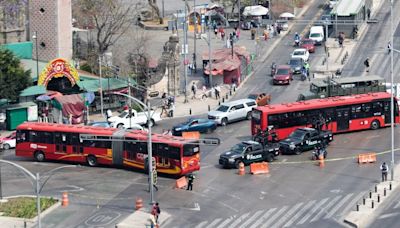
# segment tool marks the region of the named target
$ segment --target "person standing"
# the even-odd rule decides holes
[[[235,28],[237,40],[239,40],[240,34],[240,29],[237,27]]]
[[[389,169],[388,165],[384,162],[383,162],[380,168],[381,169],[382,177],[382,182],[387,181],[387,174],[389,170]]]
[[[370,64],[368,56],[364,62],[364,64],[366,68],[366,72],[369,72]]]
[[[194,81],[191,88],[192,94],[193,94],[192,99],[195,99],[196,97],[197,86],[196,85]]]
[[[216,85],[215,88],[216,99],[219,99],[220,97],[220,95],[221,89],[219,85]]]
[[[391,42],[389,41],[387,46],[388,52],[389,55],[391,52]]]
[[[193,182],[195,178],[194,174],[190,173],[188,176],[188,183],[187,190],[188,190],[192,191],[193,187]]]
[[[308,62],[306,62],[305,61],[304,66],[306,72],[306,76],[310,82],[310,76],[309,78],[310,72],[310,66]]]

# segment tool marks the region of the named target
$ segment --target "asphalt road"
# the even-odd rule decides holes
[[[172,215],[161,227],[316,227],[343,227],[343,218],[380,178],[379,163],[390,160],[390,154],[386,153],[378,157],[378,163],[359,166],[353,156],[363,152],[373,152],[387,151],[390,147],[390,128],[336,135],[328,150],[328,159],[337,159],[333,161],[327,161],[323,170],[310,160],[310,151],[298,156],[280,156],[278,160],[270,164],[270,174],[257,176],[248,175],[238,176],[234,169],[222,169],[217,165],[219,154],[238,142],[250,138],[250,122],[244,121],[219,128],[210,136],[221,138],[222,144],[217,147],[205,146],[201,148],[202,165],[194,184],[194,191],[177,190],[173,188],[175,180],[168,177],[159,177],[159,190],[155,195],[160,204],[162,211]],[[133,211],[135,198],[142,197],[148,202],[147,179],[145,174],[135,171],[105,167],[91,168],[85,166],[56,172],[43,189],[43,195],[60,197],[63,191],[69,191],[70,199],[70,206],[53,212],[42,220],[45,227],[112,227]],[[272,103],[295,101],[298,93],[308,88],[309,82],[302,82],[296,79],[288,86],[272,86],[270,82],[269,67],[272,62],[286,63],[292,50],[293,33],[302,31],[306,25],[296,25],[291,32],[273,51],[264,64],[234,97],[241,98],[255,92],[267,92],[272,94]],[[3,194],[7,196],[18,194],[33,194],[32,185],[23,174],[10,166],[1,165]],[[0,153],[3,159],[14,161],[32,171],[42,173],[65,164],[51,162],[37,163],[29,159],[15,158],[13,149]],[[392,227],[398,214],[387,216],[400,207],[393,203],[375,222],[382,222],[382,227]],[[345,68],[350,70],[367,55],[373,54],[366,49],[358,48],[356,55],[352,56]],[[162,123],[154,129],[157,133],[184,120],[175,119]],[[318,13],[319,5],[315,2],[302,19],[311,19]],[[317,60],[324,55],[322,48],[318,48],[316,53],[312,54],[311,65],[316,64]],[[361,43],[366,47],[371,47],[377,42],[368,37]],[[386,25],[373,25],[367,33],[374,29],[378,30]],[[383,19],[387,19],[384,6],[380,14]],[[382,31],[377,39],[386,40]],[[376,57],[385,65],[387,60]],[[384,53],[374,53],[380,57]],[[397,127],[396,134],[400,134]],[[397,141],[396,148],[400,146]],[[395,159],[400,159],[396,154]]]

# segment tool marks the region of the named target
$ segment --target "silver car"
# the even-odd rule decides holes
[[[255,100],[249,99],[242,99],[234,101],[228,102],[222,104],[215,110],[208,112],[208,119],[214,120],[217,124],[224,126],[231,122],[232,122],[244,119],[251,119],[251,113],[253,108],[257,107]]]

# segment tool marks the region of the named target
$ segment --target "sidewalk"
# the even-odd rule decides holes
[[[152,216],[148,209],[142,209],[144,208],[141,209],[136,211],[127,217],[121,222],[116,225],[115,228],[124,228],[143,227],[150,227],[150,216]],[[160,215],[159,216],[159,224],[161,228],[163,224],[171,215],[164,211],[161,211]]]

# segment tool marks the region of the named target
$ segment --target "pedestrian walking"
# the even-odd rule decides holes
[[[304,66],[305,70],[306,76],[310,82],[310,66],[308,62],[305,62],[303,66]]]
[[[340,31],[338,39],[339,45],[339,47],[343,47],[344,38],[344,34],[345,33],[341,32]]]
[[[220,97],[220,95],[221,89],[219,85],[216,85],[215,87],[215,91],[216,99],[219,99]]]
[[[195,99],[196,97],[197,86],[196,85],[194,81],[191,88],[192,94],[193,94],[192,99]]]
[[[187,190],[188,190],[192,191],[193,187],[193,182],[195,178],[194,174],[190,173],[188,176],[188,183]]]
[[[158,219],[161,212],[159,205],[159,204],[157,201],[153,206],[155,214],[155,220],[157,225],[159,222],[159,220]]]
[[[155,183],[152,183],[153,184],[153,187],[156,191],[158,191],[158,188]],[[148,183],[150,183],[151,180],[150,180],[150,176],[148,177]],[[150,192],[150,187],[149,187],[149,190],[148,191]],[[154,180],[153,180],[154,181]],[[150,186],[150,185],[149,186]]]
[[[368,56],[364,62],[364,64],[366,68],[366,72],[369,72],[370,64]]]
[[[239,40],[240,34],[240,29],[237,27],[235,27],[235,29],[237,40]]]
[[[391,52],[391,42],[389,41],[387,46],[388,52],[389,55]]]
[[[107,119],[111,117],[112,117],[112,112],[109,108],[106,112],[106,115]]]
[[[380,168],[381,169],[382,177],[382,182],[387,181],[387,174],[389,170],[389,169],[388,165],[384,162],[383,162]]]
[[[224,41],[225,39],[225,32],[222,28],[221,33],[221,40]]]
[[[216,35],[218,35],[218,31],[217,26],[214,21],[213,27],[215,36],[215,38],[219,37]]]

